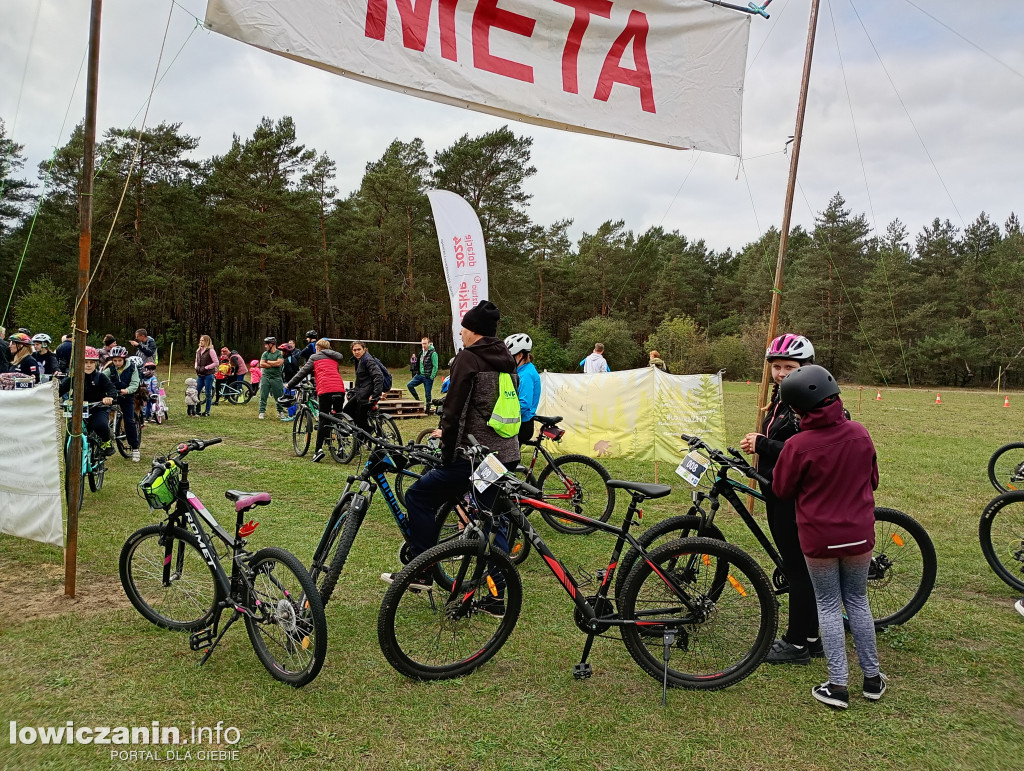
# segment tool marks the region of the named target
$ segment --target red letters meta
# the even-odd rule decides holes
[[[636,88],[640,93],[641,108],[646,112],[656,113],[652,78],[647,54],[648,20],[643,12],[630,10],[625,28],[617,37],[606,55],[597,80],[594,98],[607,102],[616,83]],[[490,52],[490,32],[492,28],[531,38],[535,29],[536,19],[498,7],[499,0],[478,0],[470,22],[474,68],[534,84],[534,67],[498,56]],[[562,88],[565,93],[579,94],[578,58],[591,17],[611,18],[612,0],[551,0],[574,9],[574,17],[563,48],[561,64]],[[424,52],[433,0],[394,0],[401,22],[403,45],[406,49]],[[439,41],[442,58],[457,62],[456,13],[459,0],[438,0]],[[383,41],[386,35],[386,25],[389,0],[368,0],[364,32],[367,38]],[[631,46],[635,70],[621,66],[626,47]]]

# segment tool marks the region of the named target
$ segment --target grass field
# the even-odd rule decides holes
[[[662,709],[660,684],[639,670],[618,640],[598,639],[591,657],[595,676],[579,683],[571,675],[585,639],[572,622],[572,606],[549,572],[533,555],[522,568],[525,591],[523,614],[508,644],[492,661],[465,679],[433,684],[412,683],[391,670],[378,649],[376,612],[385,588],[377,576],[396,567],[400,536],[384,505],[375,499],[328,610],[329,652],[323,672],[309,687],[296,691],[272,679],[258,662],[240,624],[232,628],[205,668],[197,669],[186,636],[154,628],[129,606],[117,578],[118,551],[129,532],[155,520],[134,488],[149,466],[113,458],[103,491],[86,495],[81,519],[78,599],[63,599],[61,553],[52,547],[0,536],[0,768],[140,768],[144,762],[111,759],[109,746],[9,746],[8,721],[21,725],[138,726],[215,726],[219,720],[240,730],[238,768],[368,768],[571,769],[706,768],[935,768],[1020,769],[1024,763],[1024,620],[1011,609],[1016,595],[995,577],[981,555],[976,531],[981,510],[994,493],[984,472],[989,454],[1004,442],[1020,440],[1024,396],[1012,395],[1009,410],[994,393],[947,391],[938,407],[931,391],[886,390],[880,402],[865,388],[862,414],[857,415],[857,389],[847,387],[848,406],[871,432],[878,449],[882,480],[876,501],[909,512],[928,528],[938,552],[939,576],[929,603],[907,626],[891,629],[878,639],[883,668],[891,677],[890,691],[876,704],[855,696],[848,711],[838,714],[812,700],[808,690],[826,677],[823,660],[806,667],[762,667],[738,685],[720,692],[673,691]],[[254,513],[261,524],[252,546],[282,545],[307,562],[350,468],[293,455],[289,424],[256,420],[256,405],[218,407],[207,421],[185,418],[181,391],[184,371],[175,373],[171,423],[145,429],[143,458],[191,436],[224,436],[225,443],[193,457],[191,486],[225,525],[234,516],[222,493],[228,488],[271,491],[275,503]],[[561,536],[540,523],[540,532],[570,569],[602,567],[613,544],[609,538]],[[735,445],[752,423],[756,386],[726,384],[726,407],[730,441]],[[644,507],[646,524],[686,509],[687,489],[675,476],[677,493]],[[653,481],[654,467],[611,460],[611,476]],[[745,543],[739,519],[723,511],[717,521],[729,539]],[[404,438],[416,434],[428,421],[400,421]],[[216,767],[195,755],[176,767]],[[859,685],[859,670],[852,664],[851,683]],[[662,482],[672,473],[662,464]]]

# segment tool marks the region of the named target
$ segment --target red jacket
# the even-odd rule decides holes
[[[344,381],[340,373],[340,366],[344,360],[343,354],[331,349],[326,349],[313,354],[296,374],[287,383],[287,388],[292,388],[313,371],[317,394],[320,395],[328,393],[345,393]]]
[[[804,555],[819,558],[857,555],[872,550],[874,545],[874,492],[879,482],[876,452],[865,426],[845,418],[841,399],[826,406],[811,411],[802,418],[799,432],[785,443],[774,470],[772,488],[775,495],[783,499],[795,499],[799,541]]]

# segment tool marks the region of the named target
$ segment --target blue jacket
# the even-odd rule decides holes
[[[525,422],[533,418],[538,407],[541,393],[541,383],[538,371],[532,362],[528,362],[516,368],[519,379],[518,395],[521,407],[521,420]]]

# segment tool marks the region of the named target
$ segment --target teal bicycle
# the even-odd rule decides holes
[[[83,439],[80,473],[84,481],[79,487],[79,496],[78,505],[80,509],[84,496],[85,481],[87,478],[90,491],[96,493],[102,488],[106,469],[106,457],[101,440],[95,432],[88,428],[89,410],[106,406],[102,402],[84,403],[81,430]],[[71,464],[71,443],[74,432],[71,424],[72,416],[72,406],[70,401],[65,401],[62,406],[66,425],[66,436],[64,448],[65,470],[65,487],[66,497],[70,506],[72,469]]]
[[[320,423],[319,404],[314,384],[307,380],[297,386],[295,395],[282,397],[278,401],[279,407],[284,408],[297,405],[296,412],[292,425],[292,436],[293,448],[297,456],[302,457],[308,452],[312,438],[316,433]],[[351,461],[356,451],[356,441],[351,434],[346,434],[333,425],[325,443],[329,452],[337,463],[347,463]],[[347,420],[348,415],[338,415],[338,419]]]

